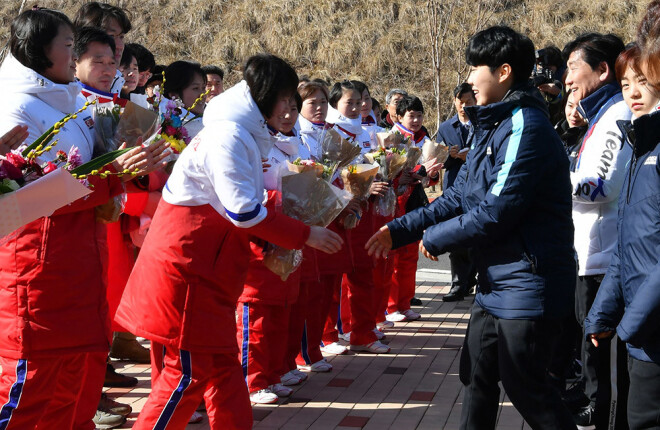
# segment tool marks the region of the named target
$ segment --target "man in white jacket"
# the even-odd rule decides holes
[[[584,34],[565,46],[563,54],[567,59],[568,73],[565,83],[579,102],[579,113],[588,121],[588,130],[576,154],[571,154],[571,179],[573,190],[573,219],[575,227],[575,245],[578,261],[578,278],[576,286],[576,316],[581,326],[593,302],[616,245],[618,197],[624,180],[625,166],[630,157],[630,148],[623,144],[623,138],[616,124],[616,120],[630,120],[631,113],[624,101],[615,76],[614,64],[618,55],[625,48],[623,43],[616,35]],[[609,348],[596,348],[583,339],[582,354],[583,370],[582,374],[589,405],[583,405],[574,418],[578,427],[596,425],[605,429],[609,413],[607,409],[610,386],[609,375]]]

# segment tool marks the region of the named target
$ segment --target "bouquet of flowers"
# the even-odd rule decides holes
[[[406,164],[407,159],[405,150],[395,149],[385,149],[381,147],[378,151],[366,154],[365,157],[370,163],[376,163],[379,167],[378,175],[383,181],[392,182],[402,170]],[[396,194],[391,186],[387,191],[385,195],[377,196],[375,202],[376,213],[382,216],[392,216],[395,210],[397,201]]]
[[[344,183],[345,189],[351,193],[353,197],[362,200],[366,200],[369,194],[369,190],[379,170],[379,166],[370,164],[359,164],[357,165],[350,165],[341,172],[341,176]],[[362,213],[352,213],[346,216],[343,220],[344,229],[351,229],[356,227],[361,217]]]
[[[44,161],[40,158],[55,147],[59,141],[53,140],[67,122],[74,118],[95,102],[88,102],[79,111],[66,116],[55,124],[41,136],[29,145],[24,145],[0,158],[0,237],[4,237],[20,227],[41,217],[48,216],[58,209],[92,192],[80,180],[86,181],[87,175],[97,175],[104,177],[112,173],[99,171],[128,149],[117,150],[83,164],[77,148],[73,147],[67,152],[58,151],[52,161]],[[125,174],[131,172],[122,172],[118,174]]]
[[[329,128],[324,130],[321,140],[320,153],[317,158],[325,165],[329,167],[334,167],[333,173],[348,165],[361,154],[361,149],[359,145],[355,145],[342,138],[337,131],[332,128]]]
[[[315,172],[316,176],[325,180],[329,182],[334,173],[334,168],[312,160],[302,160],[300,157],[292,162],[287,161],[287,167],[289,171],[296,173],[301,173],[309,171]]]
[[[281,208],[283,213],[304,223],[311,226],[328,226],[346,206],[351,199],[351,194],[332,185],[318,176],[315,170],[309,170],[304,172],[287,174],[282,177]],[[264,253],[263,264],[284,280],[297,269],[302,260],[302,252],[298,250],[288,250],[270,244]]]
[[[378,142],[380,148],[387,149],[402,149],[410,147],[412,143],[411,143],[410,139],[398,131],[393,131],[389,132],[380,132],[376,134]]]
[[[183,106],[181,102],[171,100],[167,100],[164,109],[160,109],[159,124],[160,128],[159,132],[154,135],[154,140],[164,139],[170,143],[170,147],[175,154],[180,154],[190,141],[187,131],[183,124],[185,118]]]

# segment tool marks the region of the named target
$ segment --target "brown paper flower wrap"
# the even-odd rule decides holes
[[[444,163],[448,159],[449,153],[449,148],[442,142],[435,142],[430,139],[427,139],[422,147],[422,159],[424,163],[436,157],[436,163]]]
[[[345,189],[349,191],[355,199],[366,200],[369,194],[369,190],[378,172],[379,166],[371,164],[359,164],[355,165],[351,165],[341,171],[341,175]],[[351,213],[342,219],[342,223],[345,229],[351,229],[356,227],[362,215],[361,211],[358,213]]]
[[[281,209],[284,214],[300,221],[310,226],[319,226],[326,227],[337,217],[350,201],[352,197],[348,191],[342,190],[318,177],[315,170],[309,170],[304,172],[285,174],[281,179]],[[264,254],[263,264],[284,281],[295,271],[302,261],[302,250],[288,250],[270,244]]]

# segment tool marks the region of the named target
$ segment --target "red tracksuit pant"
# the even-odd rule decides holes
[[[338,341],[338,333],[349,333],[347,325],[350,325],[350,345],[364,345],[378,340],[373,330],[376,325],[373,294],[374,294],[374,280],[371,268],[363,270],[356,270],[346,275],[342,283],[338,282],[333,295],[334,302],[327,317],[323,340],[324,344]],[[345,299],[341,300],[344,293]],[[349,320],[351,324],[346,324]]]
[[[18,360],[0,357],[2,372],[0,378],[0,430],[39,429],[85,430],[94,428],[93,418],[101,395],[106,363],[107,353],[79,353],[43,358]],[[98,363],[103,363],[100,369]]]
[[[284,365],[288,342],[290,306],[265,305],[258,302],[251,303],[239,303],[237,307],[237,339],[240,352],[239,357],[250,393],[264,389],[269,386],[280,382]]]
[[[334,293],[341,281],[341,275],[333,274],[327,275],[321,275],[319,282],[301,282],[301,295],[305,292],[307,304],[303,310],[305,317],[302,328],[302,337],[299,347],[300,353],[296,359],[297,364],[304,365],[310,365],[324,359],[320,349],[322,340],[324,336],[324,331],[327,317],[330,311]],[[296,306],[302,305],[300,296]]]
[[[152,343],[152,368],[163,367],[156,379],[146,403],[133,429],[177,429],[184,429],[203,398],[204,399],[211,429],[251,429],[253,420],[251,407],[240,365],[234,353],[209,354],[166,348],[163,355],[163,346]],[[162,356],[162,362],[158,364],[159,356]]]
[[[419,241],[405,246],[390,253],[390,258],[394,257],[394,270],[390,292],[388,306],[388,313],[403,312],[410,309],[410,300],[414,297],[415,291],[415,279],[419,254]]]
[[[385,321],[385,317],[388,305],[394,269],[394,258],[390,257],[386,259],[379,259],[376,264],[376,266],[373,270],[374,284],[374,306],[376,322],[379,323]]]

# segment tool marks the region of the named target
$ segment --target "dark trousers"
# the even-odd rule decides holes
[[[450,266],[452,277],[452,290],[459,288],[464,295],[467,295],[472,287],[476,285],[476,269],[473,263],[468,248],[463,248],[449,253]]]
[[[631,430],[652,429],[660,429],[660,365],[656,363],[642,361],[629,357],[628,364],[628,368],[630,376],[630,388],[628,396],[628,409],[627,413],[628,421]]]
[[[568,410],[563,404],[558,391],[549,384],[546,378],[546,370],[556,330],[556,321],[547,319],[535,320],[508,320],[496,318],[474,303],[462,352],[460,366],[460,378],[465,386],[461,420],[461,429],[485,430],[495,429],[500,393],[498,384],[500,380],[510,400],[526,421],[534,429],[575,429],[575,425]]]
[[[603,275],[577,277],[575,302],[576,310],[576,317],[582,329],[582,376],[585,388],[585,395],[590,399],[590,403],[595,409],[595,421],[597,429],[607,429],[610,412],[611,386],[611,339],[601,339],[597,349],[584,334],[584,321],[590,310],[603,277]],[[626,428],[624,412],[627,398],[626,394],[628,385],[626,362],[627,354],[625,344],[617,339],[617,362],[614,366],[617,373],[617,385],[618,389],[617,402],[617,430]]]

